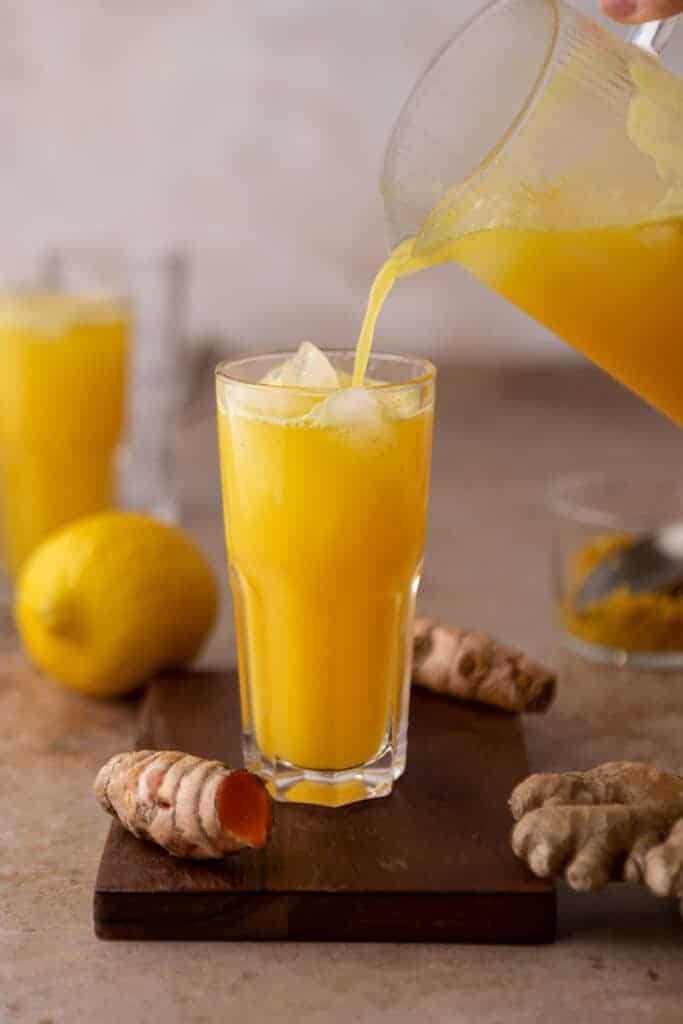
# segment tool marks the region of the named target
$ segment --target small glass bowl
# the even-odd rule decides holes
[[[565,645],[570,649],[594,661],[624,666],[646,668],[683,668],[683,588],[665,592],[633,592],[625,586],[583,608],[576,607],[575,597],[584,581],[602,561],[632,543],[635,538],[672,524],[683,524],[683,480],[642,477],[629,478],[599,472],[579,474],[560,479],[551,486],[549,501],[553,516],[553,585],[556,614]]]

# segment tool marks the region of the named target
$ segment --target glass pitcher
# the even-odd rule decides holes
[[[672,29],[670,23],[654,23],[640,30],[630,42],[623,41],[560,0],[494,0],[456,34],[432,62],[403,109],[388,148],[383,178],[383,192],[394,244],[413,238],[412,261],[415,268],[453,259],[683,426],[683,84],[655,58]]]

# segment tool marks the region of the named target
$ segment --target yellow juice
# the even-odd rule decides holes
[[[683,218],[637,225],[589,230],[491,230],[464,237],[452,247],[451,257],[559,336],[657,408],[683,426]]]
[[[328,425],[315,420],[316,399],[302,394],[297,400],[312,411],[293,420],[272,420],[219,397],[219,427],[225,518],[235,604],[244,718],[264,756],[314,770],[344,770],[370,761],[379,754],[404,700],[411,642],[412,607],[422,559],[432,432],[432,405],[396,413],[390,406],[371,420]]]
[[[124,306],[98,299],[45,293],[0,296],[0,569],[12,577],[33,549],[45,536],[69,521],[110,506],[114,499],[114,455],[123,433],[128,321]]]

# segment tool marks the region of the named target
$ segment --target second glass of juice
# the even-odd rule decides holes
[[[71,521],[111,506],[115,498],[115,456],[124,432],[124,400],[129,328],[129,310],[122,301],[96,295],[45,290],[27,291],[0,292],[0,575],[12,581],[36,546],[51,533]]]
[[[8,605],[13,584],[31,553],[48,536],[73,521],[118,505],[143,510],[164,519],[178,518],[178,484],[175,458],[183,376],[180,372],[189,268],[181,253],[128,251],[106,247],[81,246],[52,250],[36,259],[25,285],[0,287],[0,607]]]
[[[266,778],[276,799],[336,806],[388,794],[405,767],[414,606],[422,563],[431,451],[435,372],[429,362],[382,354],[371,359],[365,388],[350,388],[354,352],[326,353],[339,378],[336,390],[279,384],[278,369],[291,355],[262,356],[220,365],[217,372],[218,413],[224,510],[237,634],[245,764]]]

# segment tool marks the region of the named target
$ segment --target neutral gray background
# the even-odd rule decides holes
[[[183,244],[195,259],[193,331],[221,335],[226,347],[287,345],[309,336],[323,345],[348,345],[354,341],[370,280],[385,252],[386,238],[377,184],[385,142],[400,105],[429,56],[483,0],[134,0],[0,0],[0,263],[11,267],[18,251],[65,241]],[[382,318],[380,345],[472,358],[567,358],[567,350],[456,268],[448,266],[402,283]],[[683,38],[678,39],[673,59],[683,71]],[[597,13],[597,0],[579,0],[577,7]]]

